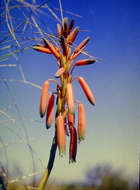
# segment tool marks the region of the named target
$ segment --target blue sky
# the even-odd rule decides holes
[[[60,158],[57,151],[56,161],[51,176],[52,180],[69,182],[70,181],[84,181],[84,175],[87,169],[95,166],[98,164],[106,162],[111,164],[114,168],[124,168],[130,175],[138,176],[138,172],[140,121],[140,100],[139,102],[140,89],[139,85],[140,79],[140,66],[139,62],[140,58],[139,50],[140,38],[140,16],[139,9],[140,3],[136,0],[109,0],[105,1],[93,0],[76,0],[67,1],[62,0],[62,5],[64,17],[68,17],[70,19],[74,17],[76,25],[80,26],[80,31],[75,43],[79,44],[85,37],[90,36],[90,40],[85,51],[96,57],[98,61],[93,65],[79,68],[74,71],[74,75],[83,76],[91,88],[94,93],[96,101],[96,107],[91,106],[86,99],[77,82],[74,83],[75,97],[83,102],[86,108],[87,124],[86,139],[78,145],[77,163],[73,164],[68,164],[68,149],[65,157]],[[29,85],[16,82],[9,82],[5,83],[1,80],[0,95],[0,110],[3,110],[17,121],[14,123],[7,119],[1,113],[0,118],[1,123],[0,132],[3,142],[10,143],[7,149],[8,166],[10,170],[15,162],[22,166],[25,175],[32,172],[32,160],[27,145],[20,143],[20,139],[25,136],[23,128],[26,129],[31,145],[42,161],[43,167],[39,161],[36,154],[34,159],[37,172],[44,169],[42,168],[47,164],[50,147],[54,131],[53,126],[50,130],[46,131],[45,126],[45,119],[41,119],[39,116],[40,89],[33,87]],[[53,57],[36,52],[32,50],[27,50],[19,54],[19,59],[17,62],[12,57],[3,64],[18,64],[17,67],[6,68],[0,67],[0,78],[22,79],[19,70],[19,66],[21,63],[26,80],[42,86],[43,82],[49,78],[52,78],[57,69],[57,66]],[[56,28],[57,20],[46,15],[37,18],[39,24],[43,28],[49,29],[53,34],[56,34]],[[58,2],[52,0],[47,4],[52,8],[59,8]],[[0,148],[2,162],[6,163],[6,156],[5,149]],[[60,19],[61,19],[59,9],[53,9]],[[51,90],[54,91],[55,85],[51,83]],[[84,55],[80,57],[86,58]],[[19,134],[21,138],[16,136]]]

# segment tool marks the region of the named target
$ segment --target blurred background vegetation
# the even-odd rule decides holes
[[[88,170],[85,174],[85,179],[84,183],[78,182],[74,184],[59,184],[54,182],[50,182],[46,188],[46,189],[53,190],[139,190],[139,186],[138,182],[133,179],[129,176],[126,177],[124,172],[123,169],[117,170],[112,168],[110,164],[101,164],[103,165],[98,165]],[[32,181],[28,182],[28,184],[24,181],[8,182],[6,172],[2,166],[1,165],[0,172],[0,190],[8,189],[9,190],[22,189],[20,190],[37,189],[39,182],[37,178],[36,181]],[[20,175],[18,176],[22,176],[22,171],[20,171],[20,168],[16,166],[14,171]]]

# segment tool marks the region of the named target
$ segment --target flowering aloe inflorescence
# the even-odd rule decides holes
[[[64,18],[62,23],[62,27],[57,23],[57,28],[58,38],[59,44],[55,42],[57,46],[53,44],[48,39],[44,38],[43,40],[44,44],[39,44],[33,47],[36,50],[48,54],[52,54],[57,59],[58,69],[54,76],[60,79],[60,82],[53,79],[49,79],[43,84],[40,102],[40,116],[42,117],[46,114],[46,128],[48,129],[52,125],[54,110],[55,94],[56,96],[56,103],[55,126],[55,142],[56,146],[58,145],[60,155],[65,154],[66,148],[66,134],[68,133],[70,134],[69,157],[69,162],[76,162],[77,144],[77,136],[79,141],[83,140],[85,136],[86,123],[86,119],[84,106],[79,100],[75,101],[74,97],[74,93],[73,84],[74,79],[78,79],[78,81],[84,93],[91,104],[95,106],[95,101],[94,96],[88,85],[83,77],[73,77],[73,71],[76,67],[93,64],[97,61],[93,58],[94,59],[85,59],[74,62],[75,58],[77,58],[83,51],[90,38],[88,37],[81,42],[76,48],[74,42],[76,38],[79,31],[79,27],[76,27],[72,30],[74,23],[74,19],[68,25],[68,19]],[[48,96],[49,88],[51,80],[52,81],[56,82],[57,86],[55,93],[51,93],[49,97]],[[75,103],[79,104],[78,105],[78,128],[75,127]],[[72,51],[72,47],[75,47],[73,53]],[[51,148],[51,154],[53,152]],[[48,168],[50,168],[49,165],[48,163]]]

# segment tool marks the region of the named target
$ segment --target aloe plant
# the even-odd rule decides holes
[[[79,101],[75,101],[74,95],[73,82],[76,78],[77,79],[85,95],[91,104],[95,106],[95,101],[94,96],[88,85],[84,79],[84,78],[76,76],[73,77],[73,71],[76,67],[88,65],[95,63],[97,61],[94,59],[87,59],[79,60],[75,63],[75,59],[83,52],[86,45],[90,38],[88,37],[81,42],[77,47],[74,46],[74,42],[79,31],[79,27],[76,27],[72,30],[74,23],[74,19],[68,25],[68,19],[64,18],[62,23],[62,27],[57,23],[57,29],[58,35],[56,43],[57,43],[57,48],[55,44],[50,43],[48,39],[43,39],[44,44],[39,44],[33,47],[35,51],[36,50],[48,54],[52,54],[56,59],[59,68],[55,73],[55,77],[59,80],[53,79],[49,79],[44,82],[42,89],[40,103],[40,116],[43,117],[46,115],[46,128],[48,129],[52,124],[55,102],[55,96],[56,98],[56,106],[55,121],[54,136],[50,152],[50,156],[49,160],[48,165],[40,182],[39,190],[43,190],[47,182],[54,163],[57,145],[59,149],[59,153],[62,157],[65,153],[66,149],[66,136],[68,132],[70,134],[69,155],[69,162],[76,162],[77,146],[77,138],[80,141],[84,139],[85,135],[86,125],[86,119],[84,105]],[[49,88],[51,82],[56,82],[56,92],[51,94],[48,98]],[[75,127],[75,103],[79,104],[78,105],[78,128]],[[73,53],[72,51],[73,47],[75,47]],[[59,45],[57,42],[59,41]]]

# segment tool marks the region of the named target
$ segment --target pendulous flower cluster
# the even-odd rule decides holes
[[[43,117],[46,113],[46,127],[48,130],[51,126],[53,121],[55,101],[55,95],[56,97],[56,103],[55,126],[55,132],[57,139],[57,143],[59,150],[60,155],[65,154],[66,148],[66,135],[70,134],[69,157],[69,162],[76,162],[77,144],[77,137],[79,141],[83,140],[85,136],[86,122],[85,109],[83,104],[79,101],[75,101],[73,85],[72,84],[75,79],[77,79],[85,95],[91,104],[95,106],[95,101],[94,96],[88,85],[82,76],[77,77],[73,77],[73,71],[76,67],[88,65],[95,63],[97,61],[94,59],[84,59],[74,62],[75,58],[77,58],[83,51],[86,45],[90,38],[88,37],[81,42],[76,48],[74,42],[79,31],[79,27],[75,27],[73,30],[74,23],[74,19],[68,25],[68,18],[63,19],[62,27],[57,23],[57,30],[58,36],[57,41],[59,41],[59,45],[55,41],[55,45],[51,43],[48,39],[44,38],[44,44],[39,44],[33,47],[36,50],[47,54],[51,54],[55,56],[59,68],[55,74],[55,77],[60,79],[59,82],[53,79],[49,79],[44,82],[42,89],[40,103],[40,116]],[[49,93],[50,81],[56,82],[57,86],[56,93]],[[76,102],[78,105],[78,125],[76,129],[75,125],[75,106]],[[72,48],[75,50],[72,52]]]

